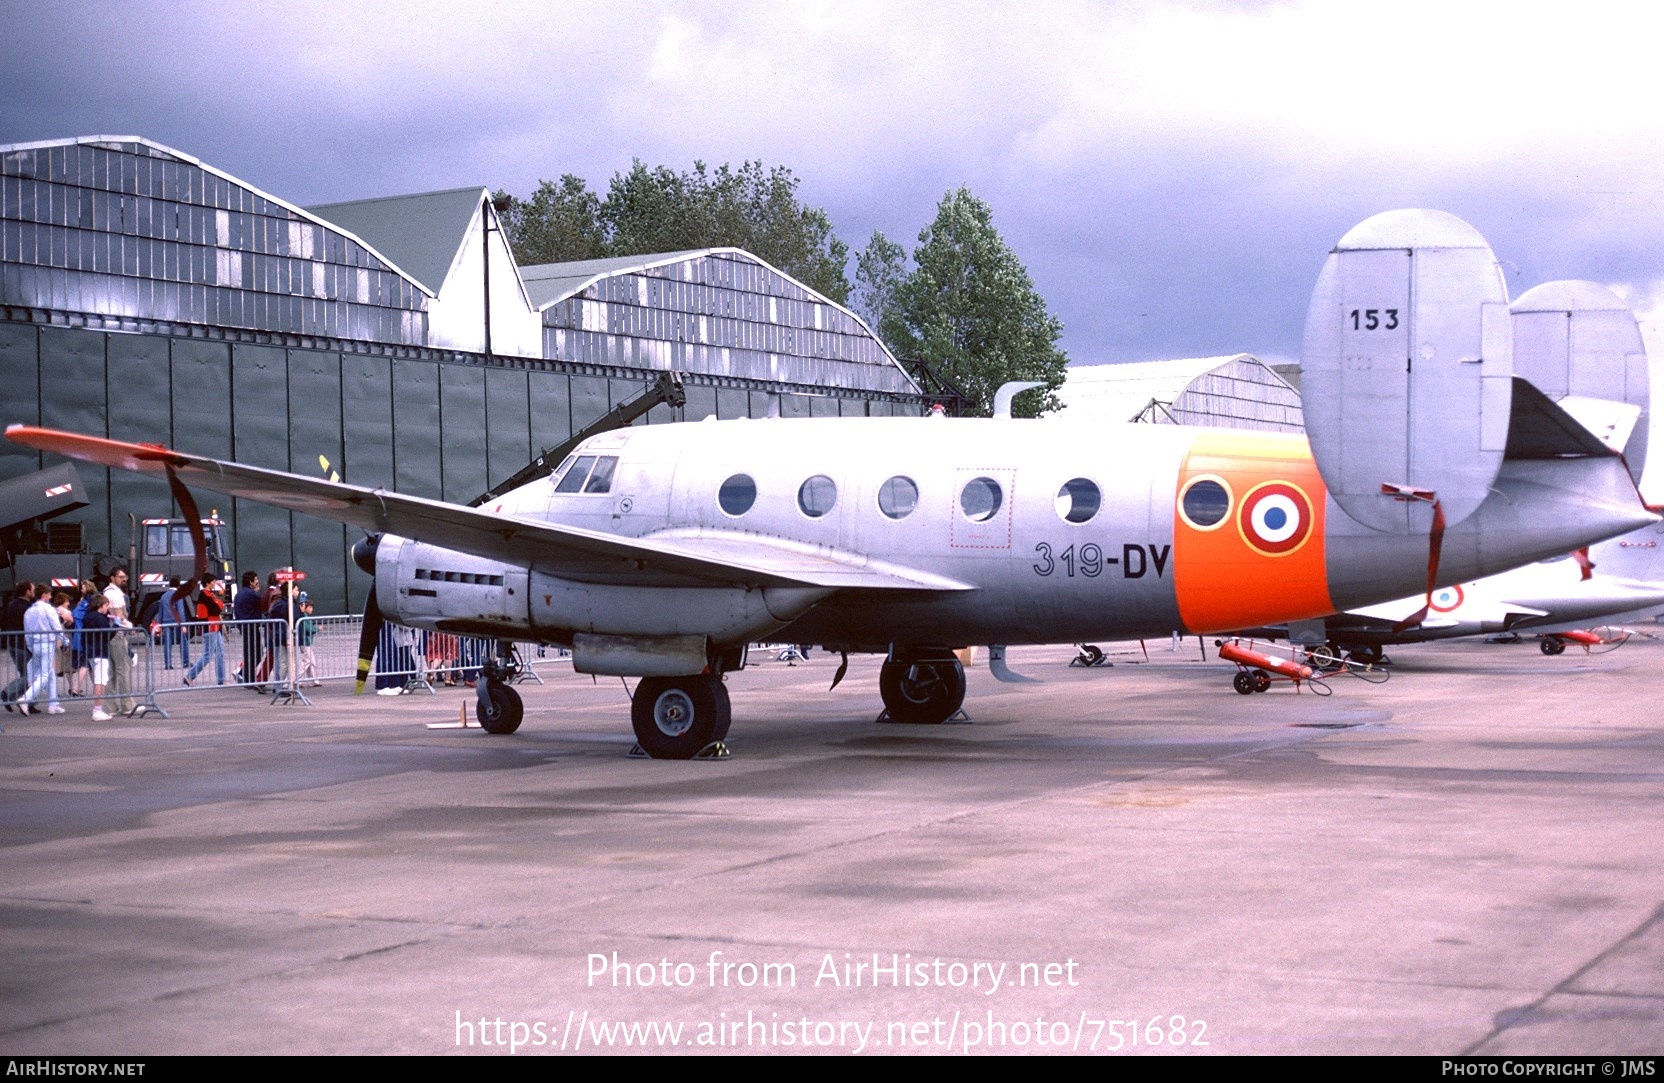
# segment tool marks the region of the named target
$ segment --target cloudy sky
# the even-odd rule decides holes
[[[136,134],[173,146],[299,205],[479,184],[528,195],[540,179],[575,172],[600,190],[635,158],[676,168],[756,159],[795,170],[806,202],[823,208],[854,252],[878,229],[910,246],[945,192],[964,184],[992,206],[997,224],[1064,325],[1064,345],[1075,364],[1252,351],[1269,358],[1297,357],[1307,296],[1326,251],[1355,221],[1394,206],[1437,206],[1474,222],[1504,262],[1512,295],[1551,278],[1588,278],[1616,287],[1649,315],[1664,307],[1664,129],[1655,51],[1664,17],[1641,4],[1337,3],[750,3],[497,3],[468,10],[452,3],[164,2],[42,4],[0,0],[0,143],[91,134]]]

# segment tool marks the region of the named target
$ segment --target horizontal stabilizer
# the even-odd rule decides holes
[[[1599,456],[1615,454],[1606,444],[1568,412],[1523,378],[1515,377],[1506,458],[1514,460]],[[1621,409],[1632,411],[1626,404],[1614,404]]]
[[[1631,447],[1635,431],[1644,413],[1640,407],[1624,402],[1573,395],[1569,395],[1558,400],[1556,404],[1593,435],[1613,454],[1623,454]],[[1639,472],[1634,463],[1630,463],[1632,474],[1639,481]],[[1645,454],[1643,441],[1641,454]]]

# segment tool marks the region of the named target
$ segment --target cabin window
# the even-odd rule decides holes
[[[807,517],[818,518],[830,512],[836,504],[837,494],[836,484],[832,479],[824,475],[816,475],[806,480],[800,487],[798,494],[798,506]]]
[[[1077,524],[1089,521],[1097,514],[1101,504],[1101,495],[1098,486],[1090,480],[1083,478],[1074,478],[1064,483],[1058,492],[1055,503],[1057,514],[1068,522]]]
[[[1229,513],[1231,498],[1228,488],[1218,479],[1204,476],[1195,479],[1185,488],[1181,501],[1181,512],[1188,523],[1199,529],[1211,529],[1223,522]]]
[[[999,512],[1003,499],[1002,490],[994,479],[983,476],[972,479],[962,489],[960,501],[964,515],[970,522],[984,522],[991,519]]]
[[[726,479],[719,488],[718,497],[718,504],[724,512],[732,516],[740,516],[747,512],[754,504],[757,493],[755,482],[746,474],[735,474]]]
[[[894,476],[884,482],[878,491],[878,502],[880,509],[885,516],[894,520],[902,519],[914,511],[918,504],[919,491],[912,479],[904,476]]]
[[[146,546],[146,556],[153,557],[168,556],[168,529],[166,525],[147,525],[145,530]]]

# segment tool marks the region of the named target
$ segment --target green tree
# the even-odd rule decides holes
[[[906,252],[902,245],[890,240],[881,232],[875,232],[866,249],[856,258],[855,309],[883,341],[899,340],[906,332],[899,320],[900,314],[897,304],[898,290],[907,279]]]
[[[508,212],[504,217],[504,226],[517,259],[523,266],[599,258],[610,254],[600,219],[601,199],[588,189],[584,179],[567,173],[557,182],[544,180],[528,201],[512,197]]]
[[[882,301],[876,328],[897,356],[919,356],[960,387],[972,401],[976,412],[989,413],[997,387],[1010,380],[1039,380],[1045,390],[1017,398],[1012,411],[1018,416],[1033,416],[1059,407],[1055,394],[1065,376],[1068,358],[1056,344],[1063,328],[1036,291],[1025,267],[995,230],[990,208],[964,187],[943,197],[933,223],[920,233],[912,273],[896,282],[899,246],[877,234],[857,264],[862,302]]]
[[[784,166],[767,169],[759,162],[746,162],[737,170],[725,164],[712,171],[699,161],[691,171],[679,173],[664,166],[650,168],[637,159],[629,172],[614,174],[605,199],[598,199],[579,178],[567,174],[558,184],[545,180],[530,200],[516,201],[509,215],[509,233],[517,259],[526,264],[732,246],[747,250],[839,303],[848,299],[849,285],[843,270],[849,254],[823,210],[804,206],[797,197],[798,178]]]

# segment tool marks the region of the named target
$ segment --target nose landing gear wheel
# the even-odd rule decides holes
[[[718,676],[702,675],[676,678],[642,678],[632,698],[632,725],[639,745],[650,757],[660,759],[691,759],[707,746],[725,738],[731,723],[731,706],[726,687]]]
[[[523,718],[523,701],[516,690],[498,681],[484,681],[479,689],[480,693],[476,703],[476,717],[482,729],[491,734],[511,734],[517,730]]]

